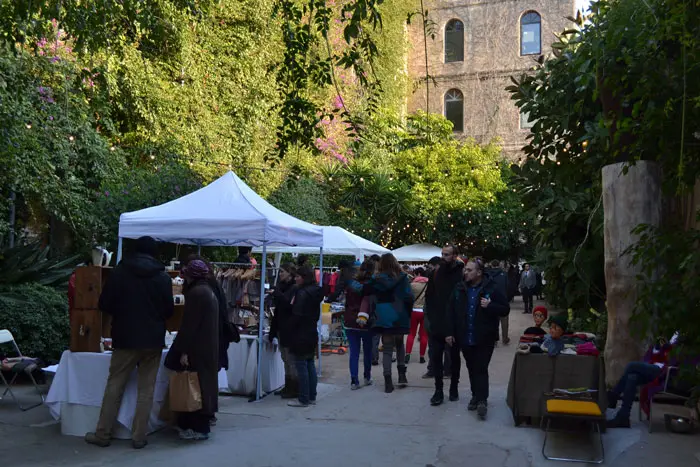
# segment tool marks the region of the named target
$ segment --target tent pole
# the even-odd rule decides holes
[[[118,239],[118,246],[117,253],[116,264],[117,266],[120,262],[122,258],[123,250],[123,240],[120,236]]]
[[[318,330],[318,376],[321,377],[322,365],[322,342],[321,338],[322,320],[322,315],[323,309],[321,303],[321,313],[319,317],[318,326],[317,324]],[[319,286],[323,288],[323,247],[320,247],[320,261],[319,265],[320,269],[319,279]]]
[[[258,340],[257,370],[256,387],[256,401],[259,401],[262,397],[262,383],[261,379],[262,373],[261,365],[262,361],[263,339],[263,330],[265,318],[264,304],[265,296],[265,284],[266,272],[267,252],[266,243],[263,243],[262,264],[261,268],[260,301]]]
[[[200,256],[201,256],[201,245],[197,245],[197,255]]]

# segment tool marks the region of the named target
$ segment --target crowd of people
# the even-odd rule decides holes
[[[418,337],[420,363],[428,362],[426,377],[434,380],[435,391],[428,403],[435,406],[445,403],[444,380],[449,379],[448,400],[458,402],[462,357],[466,365],[472,395],[466,407],[484,421],[488,413],[489,366],[497,340],[508,345],[508,316],[516,288],[522,293],[526,313],[533,313],[537,331],[548,315],[545,307],[532,308],[532,297],[537,295],[538,278],[528,265],[513,278],[514,267],[495,260],[487,264],[480,258],[461,258],[457,246],[448,245],[422,268],[403,268],[391,253],[366,259],[362,264],[342,263],[333,293],[325,299],[330,302],[345,297],[344,324],[349,344],[350,387],[353,391],[373,384],[372,367],[379,364],[378,356],[381,343],[384,392],[389,393],[408,385],[407,368],[415,341]],[[124,390],[133,369],[138,369],[138,397],[132,432],[134,449],[147,446],[146,436],[153,399],[155,382],[163,351],[166,322],[174,310],[171,279],[157,258],[157,241],[144,236],[135,242],[135,253],[118,264],[105,285],[98,306],[111,315],[113,352],[97,429],[85,436],[86,442],[104,447],[109,445]],[[197,372],[201,393],[201,408],[197,411],[175,413],[175,425],[182,440],[207,440],[218,409],[218,371],[228,367],[228,343],[241,341],[238,328],[229,321],[226,298],[207,260],[192,254],[182,269],[185,304],[181,327],[163,363],[168,370]],[[280,267],[276,285],[268,293],[275,307],[268,338],[280,346],[285,372],[285,384],[280,394],[292,408],[316,405],[317,383],[315,360],[318,341],[317,325],[324,293],[318,285],[315,270],[307,264],[285,264]],[[621,397],[623,409],[612,426],[628,426],[631,389],[657,375],[657,366],[638,364],[629,367],[620,383],[608,394],[612,405]],[[364,356],[362,382],[359,373],[360,354]]]

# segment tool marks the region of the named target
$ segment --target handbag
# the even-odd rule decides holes
[[[170,377],[169,394],[170,409],[175,412],[196,412],[202,408],[202,397],[200,385],[197,372],[185,371],[173,373]]]

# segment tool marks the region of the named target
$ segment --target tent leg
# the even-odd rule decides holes
[[[322,308],[321,310],[321,314],[317,325],[318,329],[318,369],[317,373],[320,378],[322,371],[322,343],[321,339],[322,319]],[[323,287],[323,249],[321,246],[320,251],[320,264],[319,262],[320,271],[319,278],[320,276],[319,286]]]
[[[261,362],[262,364],[263,338],[263,330],[265,319],[265,307],[264,309],[265,291],[266,266],[267,260],[267,251],[266,244],[263,244],[262,262],[261,271],[260,309],[259,314],[258,346],[257,365],[256,390],[256,401],[259,401],[262,397],[262,383],[261,379],[262,373]]]
[[[121,262],[123,251],[123,240],[120,236],[118,239],[118,247],[117,252],[116,265],[117,265]]]
[[[276,270],[274,277],[274,286],[276,286],[278,282],[279,278],[279,269],[281,265],[282,255],[281,251],[277,253],[275,253],[275,257],[274,258]]]
[[[197,245],[197,255],[200,256],[201,254],[201,245]]]

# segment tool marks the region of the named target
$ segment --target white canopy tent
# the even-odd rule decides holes
[[[263,256],[261,277],[266,277],[267,250],[268,246],[308,247],[320,252],[322,266],[323,256],[323,232],[321,227],[302,221],[279,210],[271,205],[251,189],[233,172],[229,171],[214,182],[192,193],[164,204],[120,215],[117,263],[122,259],[122,238],[134,239],[144,236],[150,236],[160,241],[201,246],[261,246]],[[258,336],[258,365],[256,399],[262,398],[261,369],[260,363],[263,341],[263,320],[261,320]],[[260,311],[264,313],[264,280],[261,280],[261,292]]]
[[[336,226],[322,226],[323,234],[323,250],[324,254],[355,256],[356,259],[363,260],[365,256],[370,256],[376,254],[380,255],[391,252],[390,250],[354,234],[346,230]],[[303,246],[291,247],[284,247],[274,246],[267,248],[268,253],[281,253],[314,254],[318,252],[317,248]],[[255,253],[263,251],[259,247],[253,250]]]
[[[426,262],[436,256],[440,257],[442,249],[439,247],[429,244],[422,243],[424,244],[417,244],[405,246],[392,251],[392,253],[399,262]]]

